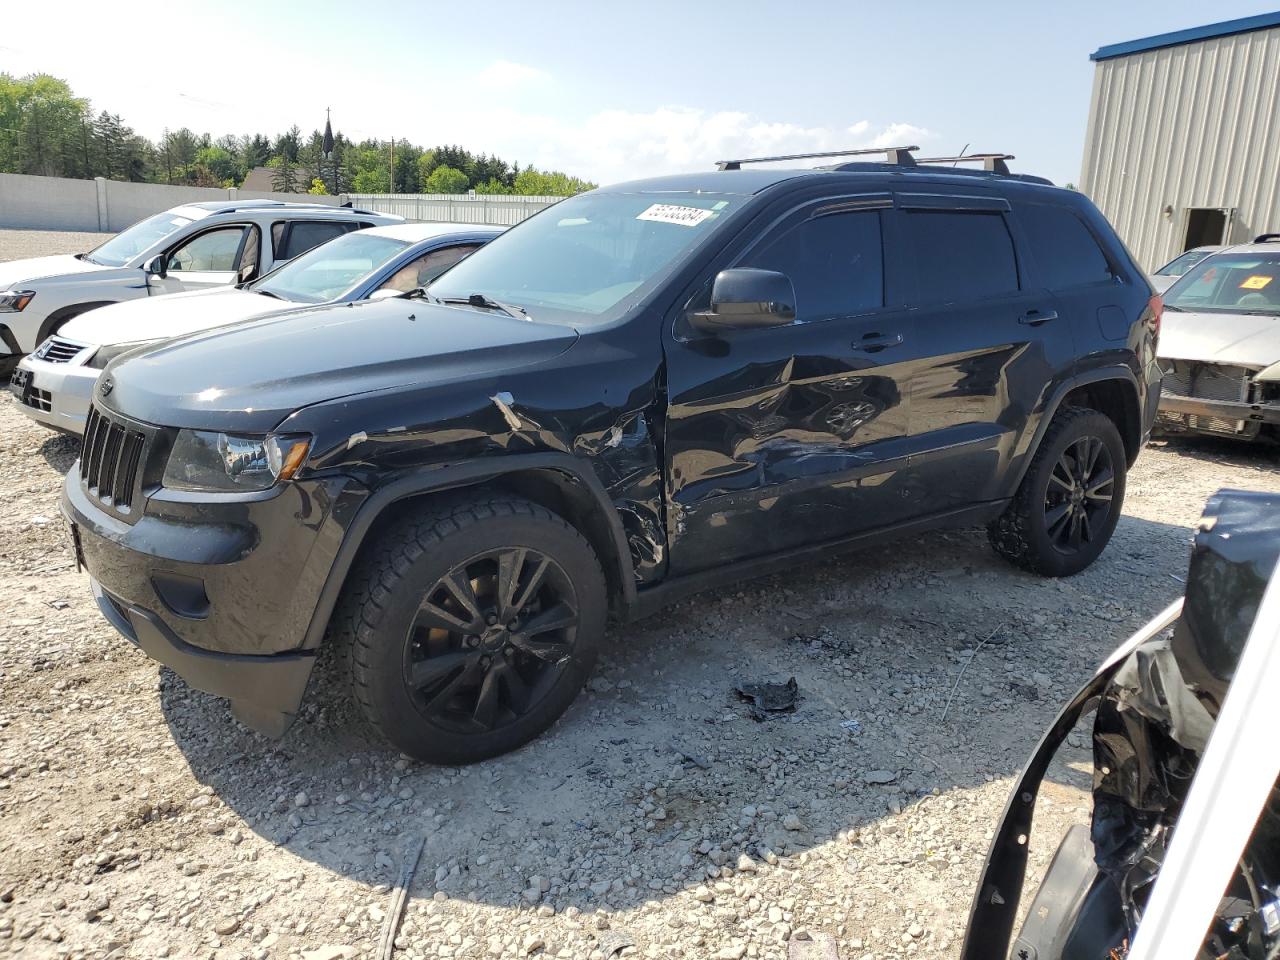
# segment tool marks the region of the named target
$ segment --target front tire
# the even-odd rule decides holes
[[[1054,417],[1015,496],[1002,515],[988,526],[988,536],[996,552],[1015,565],[1045,576],[1058,577],[1076,574],[1094,562],[1108,543],[1118,521],[1123,503],[1127,465],[1123,442],[1114,423],[1106,415],[1087,408],[1068,408]]]
[[[334,623],[354,698],[365,718],[384,738],[407,755],[432,763],[466,764],[511,751],[542,733],[566,710],[584,684],[596,659],[606,620],[606,586],[599,562],[587,540],[563,518],[530,501],[498,494],[452,501],[412,514],[374,543],[347,584]]]

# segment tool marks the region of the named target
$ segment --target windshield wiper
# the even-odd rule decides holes
[[[1162,306],[1165,311],[1178,312],[1186,312],[1181,308],[1171,304],[1166,303]]]
[[[282,296],[264,288],[254,289],[253,292],[280,300],[285,300]]]
[[[468,305],[479,308],[495,309],[503,312],[515,319],[520,320],[530,319],[528,312],[521,307],[496,300],[481,293],[474,293],[465,298],[457,297],[444,298],[434,297],[428,293],[426,295],[438,303],[453,305]]]

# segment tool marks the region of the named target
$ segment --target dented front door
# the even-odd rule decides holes
[[[739,330],[709,337],[676,323],[666,342],[669,403],[665,440],[669,487],[668,531],[672,572],[689,572],[894,523],[912,512],[901,473],[906,464],[912,343],[910,318],[898,305],[893,263],[885,265],[883,236],[890,228],[888,202],[872,197],[809,204],[784,218],[768,235],[727,266],[750,266],[787,272],[796,287],[798,322],[784,327]]]

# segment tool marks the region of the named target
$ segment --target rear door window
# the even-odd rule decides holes
[[[1056,291],[1110,280],[1112,275],[1107,259],[1095,238],[1081,219],[1069,209],[1042,204],[1022,204],[1017,207],[1017,216],[1024,230],[1041,277],[1049,289]]]
[[[790,277],[795,290],[798,322],[807,322],[862,314],[884,305],[884,265],[880,212],[872,210],[829,214],[813,217],[783,231],[746,256],[739,266],[778,271]]]
[[[908,243],[916,262],[917,289],[914,300],[921,303],[969,302],[1013,293],[1019,291],[1019,275],[1013,242],[1003,215],[999,211],[906,209],[901,219]]]
[[[351,222],[312,220],[307,220],[275,225],[280,228],[279,234],[273,226],[273,240],[275,244],[275,259],[280,260],[289,260],[329,240],[355,229],[358,224]]]

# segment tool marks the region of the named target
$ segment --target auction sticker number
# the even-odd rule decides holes
[[[714,211],[693,207],[668,204],[653,204],[637,216],[637,220],[653,221],[676,224],[690,227],[695,226],[714,215]]]
[[[1247,278],[1239,285],[1241,289],[1245,289],[1258,290],[1263,289],[1274,279],[1270,276],[1262,275],[1252,275]]]

